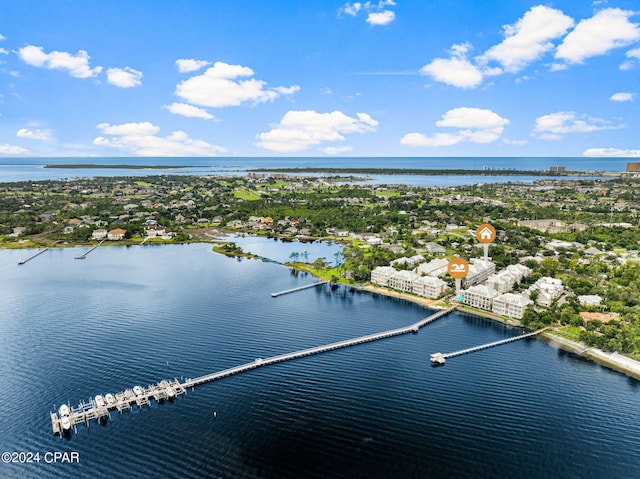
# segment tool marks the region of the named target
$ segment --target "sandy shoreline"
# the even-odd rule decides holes
[[[640,381],[640,362],[618,353],[607,353],[601,350],[556,335],[551,332],[544,332],[540,336],[543,341],[552,346],[574,353],[608,368],[624,374]],[[391,297],[403,299],[431,308],[442,309],[446,307],[443,303],[437,300],[432,300],[375,286],[368,284],[359,289]],[[465,307],[461,307],[457,310],[470,314],[490,319],[518,327],[519,322],[501,317],[488,311],[481,311]]]

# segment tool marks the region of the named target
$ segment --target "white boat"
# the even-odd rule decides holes
[[[68,431],[71,427],[71,421],[69,416],[67,415],[66,415],[61,418],[60,422],[63,429],[63,430]]]
[[[70,409],[68,405],[66,404],[64,404],[60,406],[59,410],[59,414],[61,417],[68,416],[69,416],[70,412]]]
[[[105,400],[108,408],[116,404],[116,399],[113,394],[109,393],[105,395]]]
[[[95,403],[97,407],[104,407],[105,405],[105,400],[103,396],[101,395],[96,395],[95,398]]]
[[[143,388],[142,390],[141,386],[134,386],[133,391],[137,396],[142,396],[144,393]]]

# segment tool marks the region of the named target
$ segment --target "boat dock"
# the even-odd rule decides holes
[[[473,347],[449,353],[437,353],[431,354],[430,359],[433,364],[445,364],[446,360],[447,359],[463,355],[494,347],[524,339],[526,338],[535,336],[547,329],[543,327],[543,329],[533,332],[520,335],[497,341]]]
[[[105,240],[102,240],[102,241],[88,250],[82,254],[74,257],[76,258],[74,259],[85,259],[88,254],[89,254],[102,244]]]
[[[110,418],[110,412],[116,410],[120,413],[130,410],[134,404],[140,407],[150,404],[151,399],[161,402],[165,400],[170,400],[187,392],[176,378],[172,381],[166,380],[161,381],[157,384],[146,387],[137,386],[115,394],[99,395],[87,402],[81,401],[75,408],[65,404],[55,412],[50,412],[50,417],[54,434],[62,434],[72,428],[76,429],[77,424],[83,423],[88,426],[90,421],[95,420],[101,421]]]
[[[19,260],[18,263],[20,265],[24,264],[38,256],[48,250],[50,248],[43,248],[27,258]]]
[[[164,399],[170,399],[172,390],[176,395],[185,393],[186,389],[265,366],[317,354],[410,333],[417,333],[419,329],[451,313],[458,305],[456,305],[437,312],[411,325],[355,338],[300,350],[267,358],[257,358],[251,362],[192,379],[188,379],[181,383],[176,380],[172,382],[162,381],[157,385],[139,389],[135,393],[137,387],[115,394],[115,401],[107,401],[104,406],[97,404],[95,400],[90,400],[88,404],[83,402],[76,408],[72,408],[68,416],[72,427],[81,422],[88,424],[89,420],[109,417],[109,411],[116,409],[120,412],[131,408],[134,403],[140,407],[149,403],[151,398],[160,401]],[[51,413],[52,426],[54,434],[60,434],[63,430],[63,417],[55,413]]]
[[[276,297],[287,294],[303,290],[309,288],[315,287],[321,285],[326,284],[330,281],[321,281],[314,283],[302,286],[287,290],[279,292],[275,292],[271,294],[272,297]]]

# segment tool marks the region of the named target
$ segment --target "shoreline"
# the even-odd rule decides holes
[[[546,331],[539,335],[540,339],[549,345],[578,355],[588,360],[640,381],[640,362],[616,352],[609,353],[557,335],[552,332]],[[445,305],[439,304],[441,300],[432,300],[386,289],[368,284],[358,289],[395,298],[403,299],[435,309],[444,309]],[[521,326],[520,321],[505,318],[487,311],[482,311],[460,305],[458,311],[496,321],[511,326]]]

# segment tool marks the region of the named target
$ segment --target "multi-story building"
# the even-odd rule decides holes
[[[564,288],[560,279],[548,277],[542,277],[535,282],[526,292],[530,294],[534,291],[538,290],[538,296],[536,301],[540,306],[546,307],[550,306],[554,299],[558,298],[564,292]]]
[[[523,316],[527,307],[533,302],[523,295],[511,293],[507,293],[499,295],[493,299],[492,311],[497,314],[512,318],[521,319]]]
[[[408,292],[412,292],[412,285],[415,280],[419,278],[417,274],[412,271],[402,270],[404,271],[398,271],[390,277],[388,286],[395,289]]]
[[[377,284],[385,286],[389,286],[389,280],[393,274],[397,272],[394,267],[388,266],[380,266],[371,271],[371,282]]]
[[[491,309],[492,300],[499,294],[494,290],[484,285],[476,285],[462,291],[463,302],[468,305],[474,307],[487,310]]]
[[[428,298],[433,299],[440,297],[445,292],[447,285],[442,279],[430,276],[423,276],[414,280],[412,285],[414,294]]]
[[[445,258],[441,258],[439,259],[435,259],[427,263],[420,264],[415,271],[418,275],[427,276],[425,275],[436,277],[440,276],[446,273],[447,271],[449,260]]]
[[[482,283],[491,275],[495,272],[495,264],[490,261],[477,258],[472,258],[469,267],[469,271],[464,280],[464,286],[468,288],[468,287]]]

